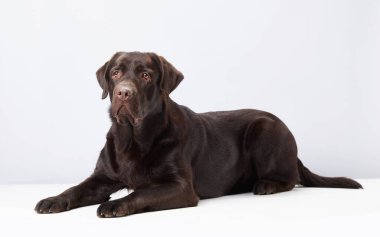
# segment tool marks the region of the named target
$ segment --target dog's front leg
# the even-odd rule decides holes
[[[135,190],[134,192],[123,198],[107,202],[100,205],[97,211],[97,215],[100,217],[119,217],[143,212],[154,211],[187,207],[196,206],[199,199],[195,193],[192,186],[179,183],[167,183]]]
[[[47,198],[42,200],[38,202],[35,208],[35,212],[44,214],[49,213],[56,213],[70,210],[74,208],[91,205],[98,204],[109,200],[109,195],[124,187],[119,183],[111,180],[104,176],[100,174],[94,174],[88,178],[84,181],[78,185],[70,188],[65,191],[59,195]]]

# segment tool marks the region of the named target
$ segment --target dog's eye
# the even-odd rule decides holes
[[[112,78],[114,79],[118,79],[118,78],[120,75],[121,74],[119,70],[114,70],[112,73]]]
[[[149,73],[145,72],[141,74],[143,75],[141,76],[142,78],[143,79],[147,81],[150,81],[151,77]]]

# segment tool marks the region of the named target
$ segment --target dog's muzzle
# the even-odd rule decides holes
[[[114,88],[114,92],[113,93],[115,98],[123,102],[126,102],[132,99],[136,94],[137,90],[134,84],[130,82],[121,82]]]

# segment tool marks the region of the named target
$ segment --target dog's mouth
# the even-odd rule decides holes
[[[143,117],[141,116],[137,116],[125,105],[123,104],[118,107],[113,115],[116,119],[119,124],[124,124],[124,121],[127,119],[133,126],[137,126],[140,125],[143,119]]]

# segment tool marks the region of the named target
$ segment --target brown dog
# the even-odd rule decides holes
[[[102,203],[97,210],[98,217],[116,217],[151,211],[196,206],[199,199],[210,198],[251,191],[255,194],[271,194],[290,190],[297,184],[314,187],[361,188],[360,184],[350,179],[321,177],[310,172],[297,157],[297,147],[293,136],[284,123],[271,113],[255,110],[243,110],[197,114],[186,107],[177,104],[170,99],[169,95],[183,79],[183,75],[162,57],[152,53],[118,52],[97,71],[97,79],[103,90],[103,99],[110,95],[111,103],[110,114],[112,125],[107,135],[107,141],[101,152],[93,174],[80,184],[65,191],[60,195],[41,200],[35,208],[37,213],[54,213],[71,210],[78,207]],[[133,193],[119,200],[108,201],[110,194],[122,188],[134,189]]]

